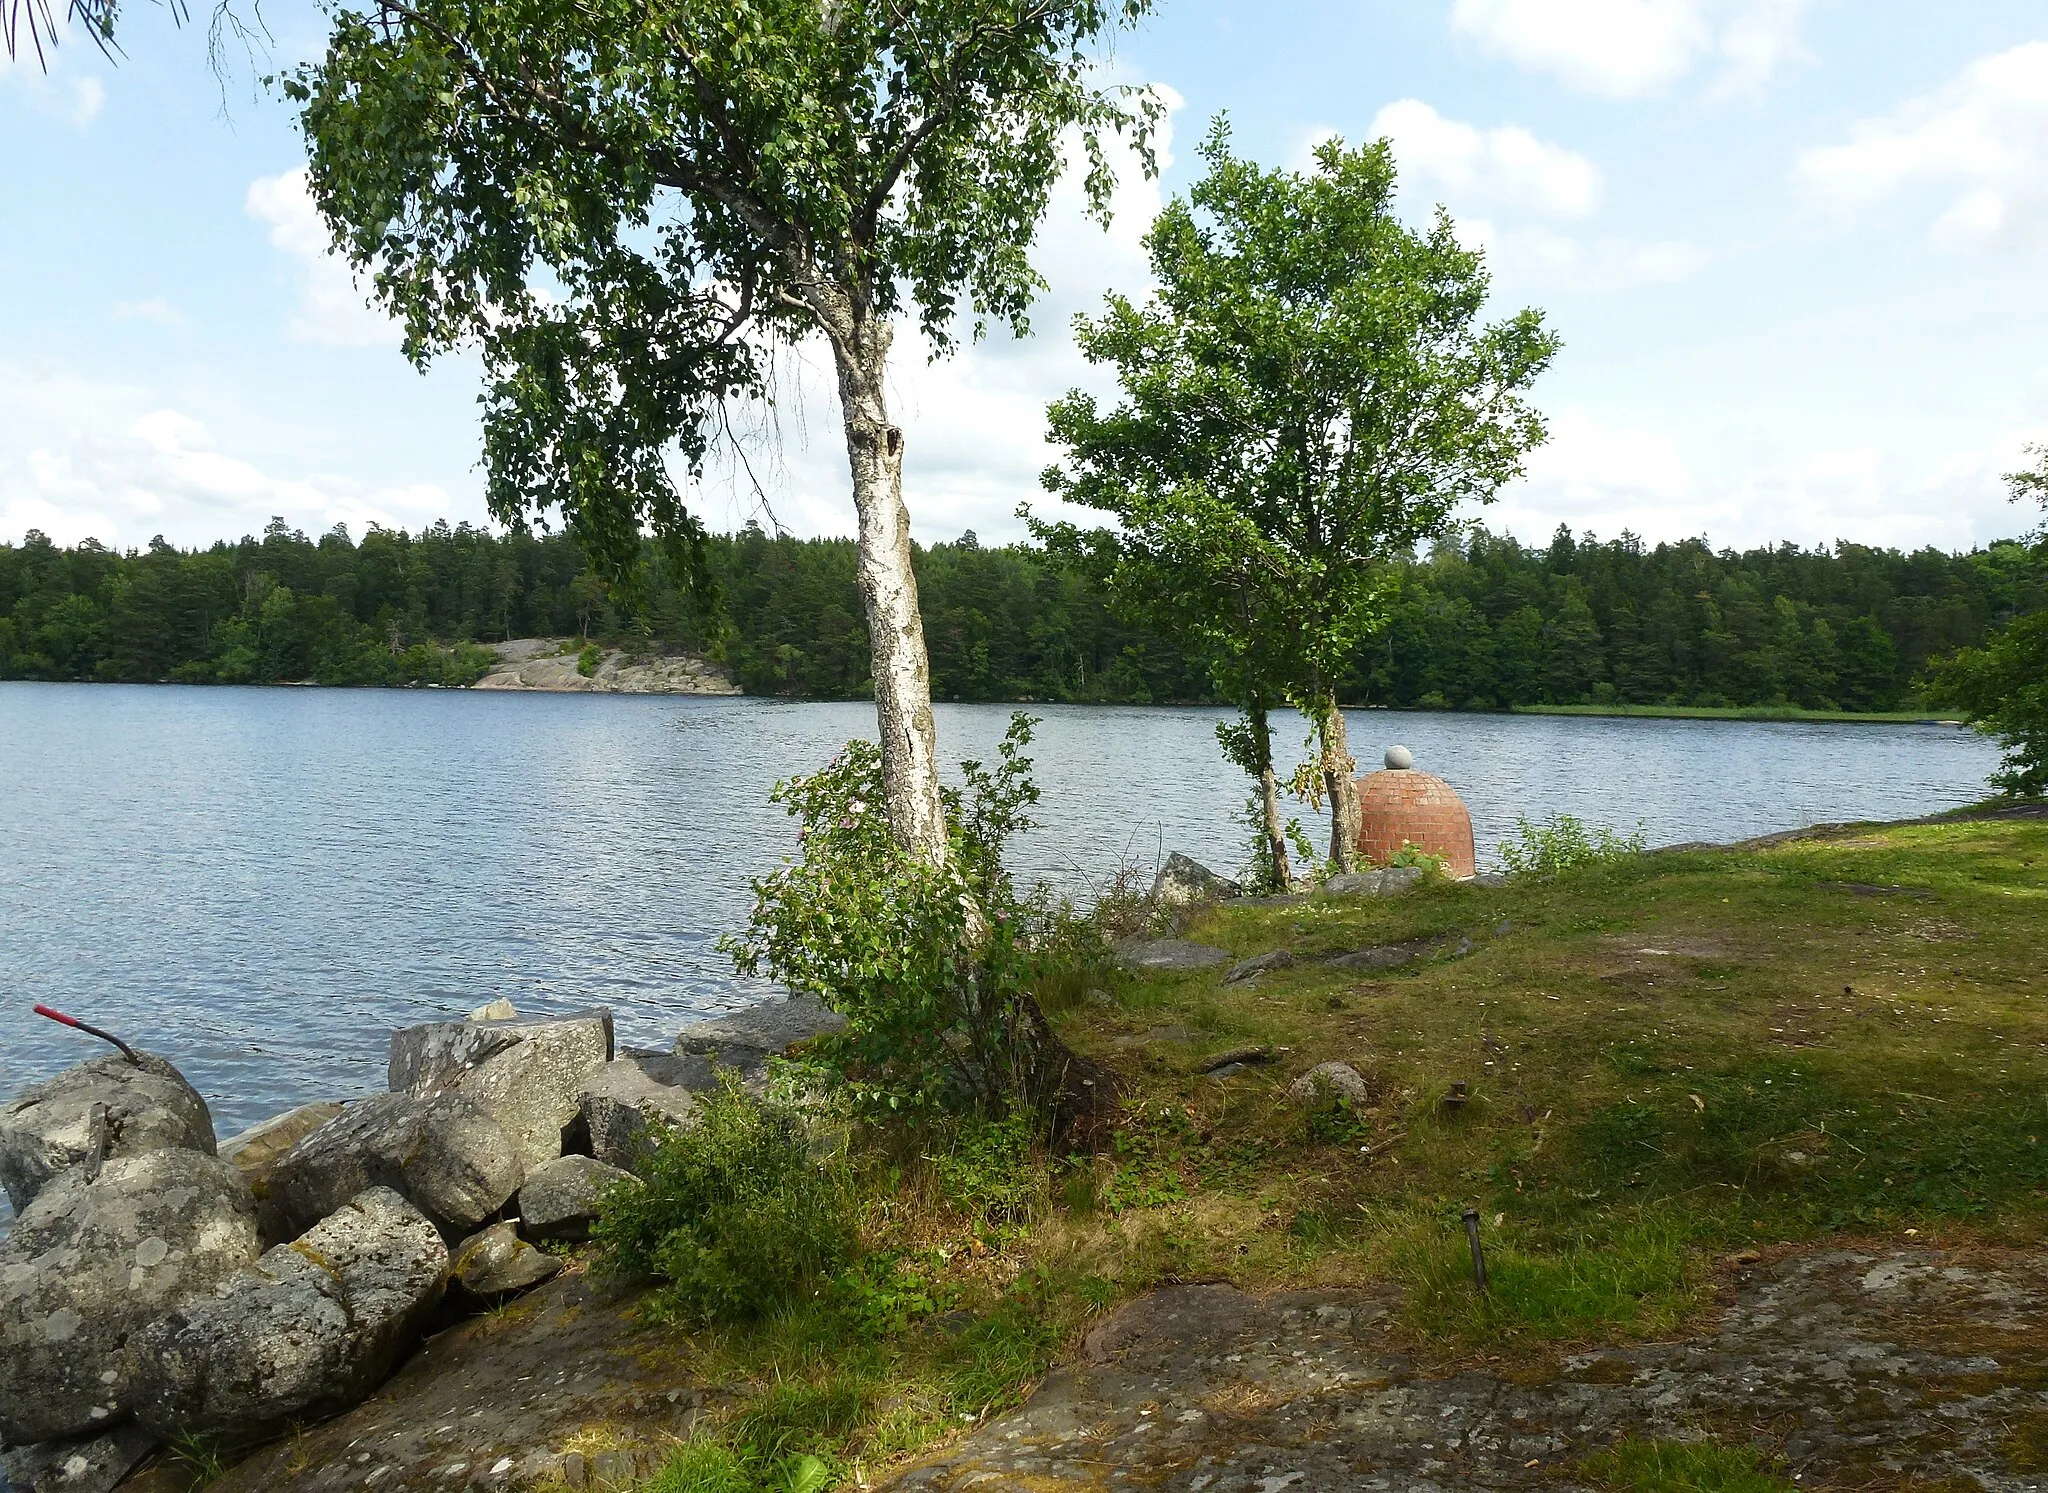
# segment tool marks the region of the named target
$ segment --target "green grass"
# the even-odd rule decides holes
[[[1792,1493],[1796,1485],[1764,1468],[1754,1448],[1734,1447],[1711,1441],[1689,1442],[1627,1439],[1587,1460],[1583,1467],[1587,1474],[1617,1493]]]
[[[1511,706],[1512,713],[1554,715],[1762,721],[1805,721],[1879,724],[1922,723],[1931,722],[1961,724],[1954,712],[1895,711],[1881,712],[1858,712],[1834,710],[1810,710],[1792,706],[1732,706],[1728,707],[1620,704],[1550,705],[1533,704]]]
[[[1298,963],[1234,986],[1212,971],[1119,978],[1054,1017],[1069,1042],[1119,1071],[1129,1104],[1111,1144],[1097,1157],[1013,1159],[1009,1138],[991,1133],[918,1154],[858,1152],[866,1272],[851,1295],[796,1300],[752,1325],[696,1331],[685,1369],[716,1413],[652,1486],[661,1493],[787,1493],[808,1478],[851,1487],[1020,1400],[1100,1312],[1164,1280],[1226,1279],[1256,1290],[1398,1282],[1408,1341],[1429,1362],[1547,1363],[1562,1345],[1661,1339],[1691,1331],[1710,1308],[1729,1252],[1842,1237],[2028,1245],[2048,1237],[2048,983],[2039,952],[2048,917],[2048,821],[2009,819],[1863,827],[1763,848],[1644,854],[1496,890],[1436,881],[1403,898],[1299,901],[1213,911],[1185,931],[1241,957],[1285,946]],[[1626,1441],[1592,1459],[1585,1473],[1619,1493],[1782,1493],[1788,1484],[1741,1447]],[[1472,952],[1376,973],[1328,969],[1321,955],[1442,934],[1470,938]],[[1338,1116],[1309,1114],[1285,1096],[1296,1075],[1332,1057],[1359,1069],[1368,1093]],[[1219,1083],[1202,1074],[1204,1056],[1257,1043],[1274,1058]],[[1491,1289],[1474,1291],[1460,1210],[1479,1208]],[[2048,1459],[2048,1430],[2017,1428],[2014,1455]],[[1453,1080],[1468,1085],[1463,1106],[1442,1103]]]

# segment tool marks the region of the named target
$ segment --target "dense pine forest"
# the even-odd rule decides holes
[[[262,535],[189,553],[161,543],[123,555],[91,542],[60,549],[39,533],[0,548],[0,678],[176,682],[469,683],[489,665],[481,643],[512,637],[575,634],[637,650],[696,647],[723,661],[749,693],[825,698],[862,695],[868,669],[851,540],[797,540],[750,529],[709,543],[717,607],[693,606],[654,550],[630,595],[601,585],[571,538],[437,525],[416,535],[373,529],[356,541],[341,527],[315,540],[275,522]],[[1341,693],[1349,703],[1467,709],[1533,704],[1775,705],[1869,711],[1911,707],[1927,660],[1982,640],[1990,627],[2048,607],[2048,547],[2009,542],[1961,555],[1842,546],[1716,552],[1700,541],[1654,545],[1560,532],[1545,549],[1479,531],[1400,567],[1391,624],[1360,651]],[[1087,579],[1053,570],[1029,547],[982,547],[969,535],[916,556],[937,696],[944,699],[1158,703],[1212,698],[1203,659],[1113,617]]]

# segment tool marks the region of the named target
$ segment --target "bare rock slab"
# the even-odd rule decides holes
[[[285,1227],[294,1238],[372,1187],[389,1187],[432,1219],[449,1238],[461,1238],[500,1210],[524,1180],[525,1171],[517,1144],[486,1108],[465,1093],[442,1093],[424,1097],[390,1092],[351,1105],[343,1115],[312,1132],[274,1165],[267,1200],[278,1208]]]
[[[0,1452],[0,1489],[12,1488],[12,1493],[109,1493],[158,1443],[156,1436],[131,1421],[99,1436],[19,1447]]]
[[[509,1221],[494,1224],[459,1244],[451,1256],[450,1275],[453,1283],[469,1296],[480,1301],[490,1301],[540,1285],[561,1271],[562,1260],[534,1248],[519,1237],[516,1225]]]
[[[1421,867],[1397,866],[1329,877],[1321,886],[1320,891],[1327,896],[1343,898],[1396,896],[1411,891],[1421,883],[1425,874]]]
[[[1179,939],[1128,940],[1117,945],[1115,951],[1118,964],[1127,969],[1137,971],[1185,971],[1211,968],[1231,962],[1231,955],[1224,949]]]
[[[523,1165],[531,1168],[562,1154],[562,1132],[578,1115],[578,1097],[585,1080],[615,1056],[611,1012],[595,1010],[562,1017],[471,1020],[429,1023],[393,1033],[387,1076],[390,1092],[422,1096],[458,1092],[480,1103],[514,1139]]]
[[[632,1173],[592,1157],[571,1154],[546,1164],[527,1177],[517,1197],[522,1231],[531,1239],[575,1242],[587,1237],[601,1197],[613,1187],[632,1180]]]
[[[359,1402],[388,1376],[441,1296],[449,1256],[434,1222],[390,1189],[375,1187],[358,1196],[289,1245],[279,1246],[143,1330],[139,1351],[155,1367],[149,1395],[136,1407],[141,1424],[165,1438],[202,1432],[236,1440],[257,1437],[290,1419],[341,1409]]]
[[[784,1055],[798,1045],[845,1030],[847,1020],[814,995],[799,993],[785,999],[764,1002],[733,1014],[692,1023],[682,1028],[674,1045],[677,1056],[704,1056],[721,1064],[746,1069],[762,1066],[769,1057]]]
[[[1237,983],[1272,970],[1290,967],[1296,962],[1294,954],[1287,949],[1276,949],[1238,961],[1222,977],[1225,984]]]
[[[579,1107],[593,1158],[616,1168],[629,1168],[647,1151],[654,1128],[686,1128],[698,1122],[698,1094],[714,1081],[710,1061],[702,1056],[634,1055],[607,1064],[587,1081],[579,1096]]]
[[[273,1181],[278,1163],[308,1135],[345,1113],[345,1104],[323,1101],[300,1106],[256,1125],[220,1143],[219,1156],[234,1165],[247,1180],[257,1204],[259,1229],[264,1248],[286,1241],[293,1234],[279,1200],[273,1196]]]
[[[94,1057],[0,1103],[0,1182],[17,1212],[26,1208],[49,1179],[87,1156],[94,1146],[94,1105],[104,1106],[105,1156],[131,1156],[158,1149],[180,1148],[213,1154],[216,1140],[206,1102],[167,1060],[145,1051],[138,1066],[117,1052]]]
[[[162,1149],[108,1161],[90,1182],[83,1167],[72,1167],[42,1189],[0,1249],[0,1439],[15,1446],[98,1433],[128,1418],[152,1370],[128,1348],[132,1338],[178,1301],[215,1283],[258,1257],[255,1205],[246,1183],[232,1165],[195,1149]]]

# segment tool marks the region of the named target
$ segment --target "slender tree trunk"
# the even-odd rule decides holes
[[[1260,791],[1264,825],[1275,883],[1281,892],[1292,892],[1293,884],[1284,824],[1281,816],[1280,793],[1271,753],[1271,741],[1266,708],[1259,702],[1246,708],[1258,762]]]
[[[849,315],[840,326],[829,329],[838,371],[844,428],[859,526],[859,584],[871,648],[871,668],[881,744],[883,775],[891,830],[897,842],[938,864],[947,857],[947,840],[938,773],[928,660],[912,563],[909,520],[901,489],[904,442],[902,431],[888,419],[884,378],[893,329],[885,319]]]
[[[1356,763],[1349,750],[1347,728],[1333,690],[1324,696],[1319,723],[1323,776],[1331,810],[1331,857],[1343,874],[1356,871],[1361,817],[1355,781]]]

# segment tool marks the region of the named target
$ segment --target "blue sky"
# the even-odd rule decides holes
[[[1784,540],[1965,548],[2027,527],[1998,480],[2048,428],[2048,17],[2039,5],[1980,0],[1961,6],[1832,0],[1377,0],[1276,6],[1170,0],[1115,53],[1117,74],[1172,91],[1172,160],[1161,183],[1127,179],[1108,235],[1084,222],[1066,190],[1042,233],[1039,262],[1053,287],[1028,342],[999,337],[933,367],[903,338],[893,388],[909,444],[907,496],[920,538],[1014,537],[1016,503],[1037,498],[1046,400],[1097,375],[1074,354],[1067,324],[1111,287],[1143,290],[1139,235],[1164,194],[1183,189],[1206,121],[1227,109],[1240,150],[1270,163],[1301,163],[1324,135],[1393,138],[1410,212],[1448,205],[1468,241],[1488,248],[1499,310],[1541,306],[1566,347],[1536,392],[1554,435],[1483,520],[1539,542],[1557,525],[1742,546]],[[259,530],[272,514],[308,530],[481,519],[474,362],[457,357],[421,377],[331,259],[304,194],[292,113],[240,67],[223,87],[206,65],[204,34],[135,5],[118,67],[73,37],[44,76],[29,59],[0,70],[0,540],[40,527],[61,541],[200,543]],[[800,347],[785,362],[777,410],[753,421],[768,506],[795,533],[852,532],[836,415],[817,355]],[[733,527],[761,510],[751,486],[721,466],[694,499],[713,527]],[[314,54],[323,30],[312,6],[274,4],[272,68]]]

